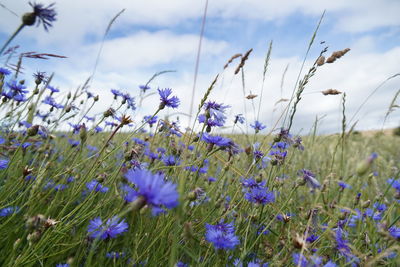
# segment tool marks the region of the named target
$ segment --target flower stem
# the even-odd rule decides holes
[[[9,38],[3,46],[0,51],[0,56],[2,55],[4,51],[10,43],[17,35],[23,28],[26,25],[22,24],[17,28],[17,29]]]

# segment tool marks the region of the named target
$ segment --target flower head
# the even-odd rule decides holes
[[[221,221],[220,220],[220,224],[214,225],[206,224],[206,232],[205,239],[209,242],[213,244],[216,249],[220,249],[229,250],[233,249],[240,243],[238,238],[234,233],[234,228],[233,223],[226,224]]]
[[[41,23],[42,24],[45,30],[48,31],[48,27],[52,27],[52,23],[57,20],[56,19],[57,14],[54,8],[55,3],[50,4],[46,7],[42,4],[38,4],[29,2],[29,5],[33,8],[33,12],[25,14],[22,19],[24,25],[31,26],[35,24],[37,21],[37,25],[38,27]]]
[[[114,218],[108,219],[106,223],[103,223],[100,217],[98,217],[90,221],[88,228],[88,233],[91,238],[98,238],[103,240],[109,238],[114,238],[118,235],[122,234],[123,232],[127,231],[128,227],[128,225],[123,218],[122,220],[116,216],[112,217]]]
[[[6,76],[12,73],[11,72],[11,71],[5,68],[0,67],[0,74],[4,76]]]
[[[261,188],[253,188],[248,192],[245,193],[245,199],[246,199],[250,202],[264,205],[270,203],[275,202],[275,196],[274,192],[270,191],[269,191],[267,187],[263,187]]]
[[[5,169],[7,168],[9,161],[8,159],[0,159],[0,170]]]
[[[303,169],[299,171],[299,175],[303,175],[302,176],[304,180],[307,184],[309,187],[314,188],[312,189],[319,188],[321,186],[319,182],[315,177],[315,174],[311,172],[312,171],[305,169]]]
[[[131,202],[135,200],[140,197],[145,200],[145,204],[153,207],[153,215],[156,215],[164,210],[164,208],[171,209],[178,205],[178,200],[179,196],[174,183],[170,182],[166,182],[164,179],[164,175],[160,174],[154,174],[150,171],[145,169],[131,169],[125,174],[125,178],[131,183],[135,185],[135,189],[128,187],[124,188],[127,193],[125,197],[125,201]]]
[[[257,133],[262,130],[266,128],[266,126],[261,123],[257,120],[254,123],[254,125],[252,124],[249,125],[253,128],[254,128],[256,133]]]
[[[211,127],[215,127],[216,126],[220,127],[224,125],[226,118],[225,114],[225,110],[230,107],[228,105],[220,104],[213,101],[209,101],[203,105],[203,109],[205,110],[205,114],[199,115],[198,119],[200,123],[204,123],[208,128],[207,132],[211,131]]]
[[[179,98],[176,96],[168,97],[171,95],[172,91],[170,88],[165,88],[167,89],[158,89],[159,94],[161,103],[160,104],[160,109],[162,109],[165,107],[177,108],[179,106],[180,102]]]

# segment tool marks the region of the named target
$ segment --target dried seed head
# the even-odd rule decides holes
[[[321,55],[317,60],[317,62],[316,60],[317,66],[322,66],[325,62],[325,57]]]
[[[296,235],[293,239],[293,246],[298,249],[301,249],[306,248],[306,242],[303,236],[298,234],[297,232]]]
[[[328,90],[321,91],[323,95],[337,95],[342,93],[342,92],[335,89],[326,89]]]
[[[247,96],[245,97],[250,100],[255,98],[259,95],[252,94],[250,94]]]

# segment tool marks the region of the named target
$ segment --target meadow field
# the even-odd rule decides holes
[[[0,69],[0,266],[299,266],[303,267],[362,266],[400,266],[400,136],[387,131],[382,135],[379,131],[365,135],[357,132],[346,116],[346,94],[333,89],[323,91],[320,97],[341,97],[341,133],[320,136],[318,121],[302,137],[291,131],[298,107],[307,84],[321,66],[345,58],[350,49],[334,51],[323,49],[312,65],[300,70],[301,76],[276,125],[264,125],[262,117],[255,120],[246,114],[226,115],[230,105],[219,99],[209,97],[219,80],[219,76],[210,77],[210,85],[194,107],[194,116],[190,127],[184,128],[174,116],[166,116],[166,110],[178,110],[181,103],[188,100],[179,98],[171,88],[153,88],[152,84],[163,72],[157,73],[139,88],[127,90],[110,89],[108,107],[94,117],[92,112],[100,97],[87,86],[90,80],[70,92],[62,92],[52,84],[53,75],[41,72],[22,74],[22,60],[13,65],[9,61],[16,53],[9,44],[21,30],[26,31],[35,23],[50,28],[57,15],[52,7],[32,3],[33,11],[24,15],[21,25],[1,50],[0,57],[6,61]],[[234,67],[235,74],[245,76],[243,69],[252,51],[247,51],[226,61]],[[152,113],[143,117],[137,115],[142,105],[154,107]],[[258,96],[245,94],[241,97],[258,108]],[[58,57],[52,54],[25,54],[19,58]],[[264,78],[268,70],[272,43],[265,59]],[[158,103],[146,102],[148,94],[158,94]],[[386,116],[396,109],[397,93]],[[308,46],[313,45],[318,26]]]

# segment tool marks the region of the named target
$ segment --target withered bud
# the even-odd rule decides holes
[[[102,116],[107,117],[112,116],[115,112],[115,110],[111,108],[110,108],[102,114],[104,115]]]
[[[255,98],[259,95],[252,94],[250,94],[245,97],[250,100]]]
[[[28,136],[34,136],[38,133],[39,127],[39,125],[35,125],[31,126],[31,127],[27,129],[27,132]]]
[[[43,225],[46,220],[45,216],[41,214],[38,214],[38,215],[31,217],[28,218],[26,222],[26,227],[30,230],[34,230],[38,229]]]
[[[72,96],[71,92],[68,92],[67,97],[67,99],[70,99]]]
[[[342,92],[335,89],[326,89],[328,90],[321,91],[323,95],[337,95],[342,93]]]
[[[32,173],[33,169],[34,168],[30,168],[27,166],[25,166],[23,170],[23,176],[25,177]]]
[[[44,222],[44,225],[42,225],[46,228],[49,228],[57,224],[58,223],[60,222],[53,219],[49,218]]]
[[[35,231],[32,233],[28,234],[27,239],[30,244],[38,242],[40,240],[41,236],[42,235],[40,231]]]
[[[99,95],[98,95],[93,98],[95,103],[96,102],[99,100]]]
[[[79,135],[82,142],[83,143],[85,143],[87,139],[87,130],[84,122],[80,127]]]
[[[371,200],[365,200],[367,201],[363,201],[361,205],[363,209],[364,208],[368,208],[370,206]]]
[[[298,249],[306,248],[306,242],[303,236],[302,236],[297,233],[296,232],[296,236],[293,239],[293,246]]]

